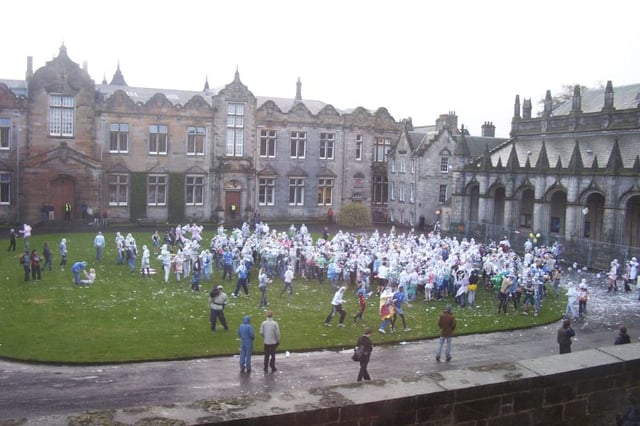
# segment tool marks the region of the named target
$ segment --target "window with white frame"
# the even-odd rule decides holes
[[[276,158],[276,131],[269,129],[264,129],[260,131],[260,146],[259,153],[260,157],[267,158]]]
[[[395,200],[395,182],[390,182],[390,192],[389,197],[390,195],[390,200],[393,201]]]
[[[126,174],[110,174],[108,177],[108,186],[109,206],[128,206],[129,181],[129,176]]]
[[[449,171],[449,157],[447,156],[442,156],[441,158],[440,167],[440,171],[443,173],[448,173]]]
[[[447,196],[447,185],[440,185],[439,187],[439,191],[438,202],[441,203],[441,204],[446,202]]]
[[[297,158],[301,159],[305,158],[306,144],[307,137],[306,132],[298,131],[292,131],[290,138],[290,158]]]
[[[412,158],[410,161],[410,172],[411,174],[415,174],[416,168],[415,169],[416,161],[416,160]]]
[[[335,137],[335,133],[328,133],[322,132],[320,135],[320,159],[334,159]]]
[[[409,190],[409,203],[415,203],[415,185],[414,183],[410,183]]]
[[[399,162],[400,170],[399,172],[402,173],[406,173],[406,158],[400,158]]]
[[[227,126],[226,149],[226,156],[243,156],[244,140],[244,104],[238,103],[227,103]]]
[[[387,155],[391,147],[391,138],[376,137],[374,141],[374,157],[373,162],[387,162]]]
[[[334,180],[331,178],[318,178],[318,191],[317,204],[320,206],[327,206],[332,205],[332,193]]]
[[[57,95],[49,95],[49,136],[71,137],[75,136],[74,135],[75,100],[73,96]]]
[[[148,175],[147,198],[147,204],[150,206],[166,206],[167,184],[167,175]]]
[[[201,175],[186,175],[185,178],[185,191],[186,189],[185,199],[186,205],[191,206],[202,206],[204,203],[204,191],[205,177]]]
[[[372,200],[373,204],[378,205],[382,205],[388,203],[388,191],[389,185],[387,176],[381,175],[377,175],[373,177],[373,193]]]
[[[11,130],[10,120],[6,118],[0,118],[0,150],[8,150],[10,147],[10,128]]]
[[[400,183],[399,184],[399,200],[400,202],[404,202],[406,201],[405,196],[405,184],[406,183],[402,182]]]
[[[110,137],[109,153],[128,153],[128,145],[129,125],[122,123],[111,123],[110,126],[110,132],[109,139]]]
[[[10,173],[6,173],[2,172],[4,173],[0,173],[0,205],[9,205],[11,200],[10,194],[11,186],[11,177]]]
[[[395,159],[391,159],[389,160],[391,173],[396,173]]]
[[[289,205],[294,206],[304,206],[304,188],[305,180],[302,178],[289,178]]]
[[[356,135],[356,136],[355,157],[356,161],[362,161],[363,147],[364,143],[363,139],[363,135],[360,134]]]
[[[273,206],[275,203],[275,178],[260,178],[258,181],[258,204],[262,206]]]
[[[197,127],[193,126],[187,128],[187,155],[192,156],[203,156],[204,154],[205,147],[206,131],[205,127]]]
[[[166,155],[168,147],[168,126],[164,125],[149,125],[149,146],[148,153],[151,155]]]

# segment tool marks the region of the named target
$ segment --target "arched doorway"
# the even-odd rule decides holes
[[[623,233],[624,244],[634,247],[640,247],[640,196],[633,196],[626,202],[625,217],[625,223]]]
[[[477,222],[479,215],[479,185],[475,185],[470,188],[469,205],[469,222]]]
[[[565,230],[565,221],[567,197],[566,192],[558,190],[551,195],[550,201],[549,232],[556,234],[564,234]]]
[[[241,206],[241,191],[242,187],[239,181],[235,180],[231,180],[226,183],[224,188],[225,204],[225,217],[233,221],[240,220],[242,219]]]
[[[583,216],[583,238],[591,239],[597,241],[601,241],[602,237],[604,216],[604,204],[605,200],[603,195],[598,193],[592,193],[587,197],[585,206],[582,210]]]
[[[71,176],[60,176],[53,179],[50,183],[50,190],[49,192],[50,200],[49,204],[54,207],[54,220],[64,220],[65,204],[70,203],[72,207],[71,214],[71,219],[75,219],[78,208],[75,203],[75,182]]]
[[[518,223],[520,227],[532,229],[533,228],[534,208],[535,194],[533,188],[525,188],[521,193]]]

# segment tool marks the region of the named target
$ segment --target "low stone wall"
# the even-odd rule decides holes
[[[244,425],[451,425],[616,425],[616,417],[625,414],[631,406],[628,396],[633,392],[638,396],[640,382],[640,344],[627,344],[521,361],[517,363],[502,363],[460,370],[451,370],[394,380],[364,382],[289,394],[271,395],[263,400],[248,405],[242,410],[218,414],[208,419],[214,424]]]

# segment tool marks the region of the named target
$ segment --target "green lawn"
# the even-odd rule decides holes
[[[114,243],[115,228],[105,233],[108,246],[101,263],[94,262],[93,233],[48,234],[32,236],[31,246],[41,252],[44,241],[48,241],[54,254],[53,271],[44,271],[42,281],[23,282],[23,267],[18,263],[23,241],[18,241],[17,252],[6,253],[0,260],[0,269],[4,275],[0,289],[0,357],[40,362],[83,363],[101,363],[179,359],[233,354],[238,352],[239,343],[236,331],[244,315],[250,315],[257,331],[265,310],[258,308],[259,294],[255,285],[257,274],[254,268],[249,298],[231,299],[225,311],[231,330],[210,332],[208,294],[213,285],[223,284],[228,295],[235,289],[235,281],[220,282],[221,271],[214,271],[215,281],[202,281],[201,292],[192,292],[188,278],[178,283],[172,273],[171,283],[165,284],[159,273],[150,279],[130,274],[127,265],[117,265]],[[346,299],[347,327],[338,329],[336,317],[331,328],[324,326],[333,293],[328,282],[321,286],[315,281],[294,280],[294,297],[279,297],[282,281],[275,278],[268,291],[269,305],[280,325],[282,340],[279,350],[297,351],[317,349],[341,349],[353,346],[366,325],[375,330],[379,327],[378,298],[374,295],[369,299],[364,322],[353,323],[352,318],[358,309],[354,289],[349,289]],[[515,315],[511,308],[508,315],[497,316],[497,301],[494,294],[479,286],[475,309],[453,307],[458,321],[457,335],[521,328],[549,323],[559,319],[564,309],[564,303],[547,298],[539,317]],[[438,336],[437,317],[449,301],[417,301],[405,310],[410,331],[375,335],[376,345]],[[79,287],[73,284],[72,263],[85,259],[97,272],[96,284],[88,287]],[[67,239],[69,254],[68,266],[64,272],[59,269],[58,243],[63,236]],[[134,233],[139,247],[146,243],[151,248],[151,233]],[[152,267],[160,271],[160,263],[152,256]],[[261,350],[261,339],[257,336],[256,349]],[[205,233],[205,242],[210,239],[212,233]],[[5,238],[2,250],[9,244]]]

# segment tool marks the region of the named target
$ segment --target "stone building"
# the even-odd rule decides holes
[[[473,227],[492,227],[516,230],[520,235],[539,234],[551,241],[569,241],[577,238],[606,243],[618,243],[638,247],[640,243],[640,84],[616,87],[609,81],[604,88],[587,90],[583,94],[577,85],[571,100],[555,108],[549,90],[545,96],[543,113],[537,117],[532,116],[531,100],[516,97],[510,139],[485,153],[456,172],[457,183],[452,198],[452,220],[469,224]]]
[[[0,80],[0,221],[36,223],[47,218],[42,213],[52,209],[54,220],[63,220],[65,206],[71,206],[71,219],[108,218],[115,221],[183,222],[190,221],[225,221],[249,218],[258,210],[262,219],[284,219],[311,220],[326,218],[329,208],[338,216],[341,206],[351,202],[367,203],[381,216],[386,216],[387,198],[386,154],[402,129],[384,107],[372,112],[361,107],[343,111],[323,102],[303,99],[301,81],[297,82],[295,98],[256,97],[242,82],[238,70],[231,82],[217,92],[209,89],[208,80],[201,92],[128,86],[119,65],[111,81],[95,85],[87,70],[71,60],[62,45],[58,56],[33,73],[32,58],[28,59],[25,81]]]
[[[471,136],[465,128],[458,129],[458,118],[454,111],[439,116],[434,126],[412,127],[408,120],[404,130],[390,152],[388,164],[389,188],[388,214],[390,222],[410,226],[416,226],[420,229],[431,228],[437,223],[442,229],[449,230],[453,219],[456,215],[452,208],[452,196],[455,190],[457,171],[465,166],[469,161],[482,155],[487,148],[493,148],[507,139],[495,137],[495,126],[488,121],[482,126],[482,136]]]

